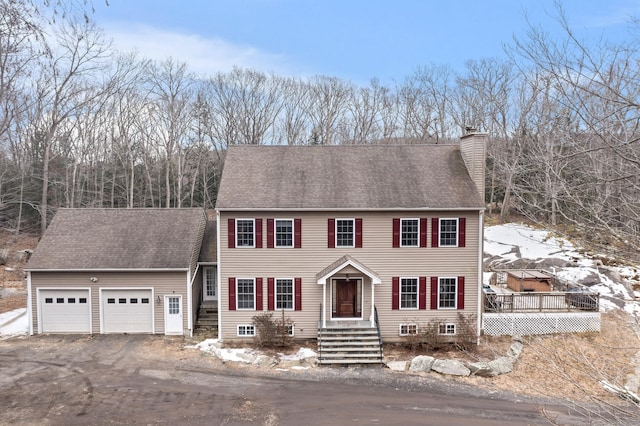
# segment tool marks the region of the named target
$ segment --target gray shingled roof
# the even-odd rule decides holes
[[[201,248],[198,261],[208,263],[217,262],[217,224],[215,220],[207,220],[206,225],[205,231]]]
[[[200,250],[202,231],[205,225],[205,217],[203,209],[142,209],[59,209],[33,254],[26,269],[31,270],[53,269],[70,270],[111,269],[185,269],[189,267],[194,250]]]
[[[425,209],[482,208],[483,203],[462,159],[458,145],[344,145],[340,146],[232,146],[228,149],[217,200],[216,209],[380,209],[413,208]]]

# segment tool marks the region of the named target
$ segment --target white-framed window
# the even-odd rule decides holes
[[[456,218],[451,219],[441,218],[439,221],[439,247],[458,247],[458,219]]]
[[[439,334],[444,335],[455,335],[456,333],[456,325],[452,323],[443,323],[439,324]]]
[[[294,247],[294,223],[293,219],[274,219],[274,246],[278,248],[283,247]]]
[[[294,324],[290,324],[292,325],[287,325],[287,332],[289,336],[293,336],[295,335]]]
[[[236,247],[249,247],[251,248],[255,246],[255,219],[236,219]]]
[[[237,325],[237,336],[240,337],[255,336],[255,326],[251,324],[244,324],[242,325]]]
[[[217,289],[216,288],[217,271],[216,267],[203,267],[203,283],[205,290],[205,295],[208,297],[215,298]]]
[[[400,309],[418,309],[418,278],[411,277],[409,278],[400,278],[400,287],[399,291],[400,301]]]
[[[236,302],[238,310],[251,310],[255,309],[255,279],[243,279],[241,278],[236,280]]]
[[[336,247],[354,247],[355,241],[355,219],[336,219],[335,224],[336,222]]]
[[[275,292],[276,310],[294,310],[294,279],[286,279],[275,279]]]
[[[417,324],[413,323],[408,323],[404,324],[400,324],[399,327],[399,335],[402,336],[416,335],[418,331],[418,327]]]
[[[457,283],[457,278],[449,277],[445,277],[443,278],[439,278],[438,295],[438,309],[456,309]]]
[[[419,227],[419,219],[409,218],[407,219],[401,219],[400,224],[401,228],[400,243],[401,247],[419,247],[419,234],[420,236]]]

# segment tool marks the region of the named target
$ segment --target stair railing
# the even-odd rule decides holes
[[[383,358],[382,341],[380,327],[378,313],[377,308],[374,304],[374,319],[377,331],[379,343],[379,347],[380,361],[382,362]]]
[[[322,338],[322,303],[320,303],[319,315],[318,330],[317,349],[318,347],[318,360],[322,359],[322,346],[321,342]]]

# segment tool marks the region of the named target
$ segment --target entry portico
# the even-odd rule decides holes
[[[379,275],[352,257],[347,253],[317,274],[317,284],[323,286],[322,295],[323,299],[322,306],[322,328],[327,328],[327,311],[330,315],[330,321],[351,320],[364,320],[364,292],[370,288],[370,305],[368,321],[370,325],[374,326],[375,296],[375,286],[382,283]],[[330,296],[330,304],[327,303],[327,296]]]

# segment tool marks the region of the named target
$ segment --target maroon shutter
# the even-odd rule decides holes
[[[258,248],[262,248],[263,246],[262,224],[262,219],[255,219],[255,247]]]
[[[462,310],[464,309],[464,285],[465,279],[463,276],[459,276],[457,282],[457,309]]]
[[[431,247],[438,247],[439,245],[439,219],[437,218],[432,218],[431,240]]]
[[[362,248],[362,218],[356,218],[355,221],[355,247],[358,248]]]
[[[399,277],[392,277],[392,310],[398,310],[399,308]]]
[[[275,310],[275,306],[274,287],[274,278],[271,277],[267,279],[268,285],[268,310],[272,311]]]
[[[274,248],[274,219],[272,218],[268,218],[267,221],[267,248]]]
[[[228,222],[228,248],[235,248],[235,242],[236,244],[235,235],[235,219],[229,217]]]
[[[261,278],[256,278],[255,281],[255,295],[256,305],[255,309],[259,311],[263,311],[263,279]]]
[[[301,219],[294,219],[294,248],[301,248],[301,231],[302,233],[301,226]]]
[[[335,248],[335,219],[333,218],[329,218],[328,221],[328,248]]]
[[[301,311],[302,309],[302,285],[301,278],[296,278],[294,279],[295,287],[295,310],[297,311]]]
[[[428,222],[427,218],[420,218],[420,247],[427,247],[427,226]]]
[[[431,277],[430,280],[431,287],[430,290],[430,296],[431,300],[430,302],[430,306],[431,310],[438,309],[438,277]]]
[[[465,247],[466,241],[465,243],[466,237],[466,219],[464,218],[459,218],[458,225],[459,228],[458,233],[458,247]]]
[[[392,248],[396,248],[400,247],[400,218],[393,218],[393,233]]]
[[[228,284],[229,296],[229,310],[233,311],[236,310],[236,279],[231,277],[230,276]]]
[[[419,278],[419,309],[423,310],[427,309],[426,301],[427,299],[427,288],[426,277],[422,276],[420,277]]]

